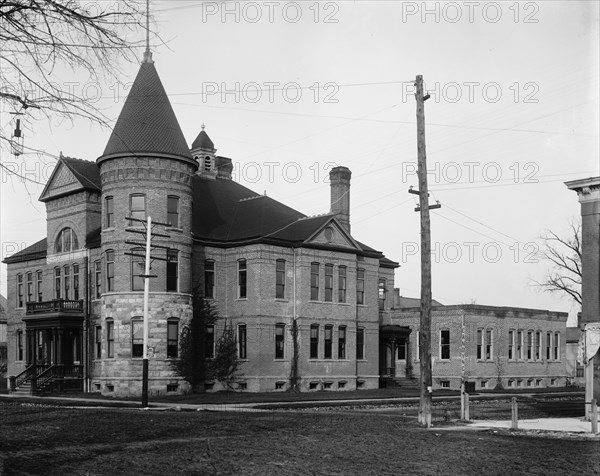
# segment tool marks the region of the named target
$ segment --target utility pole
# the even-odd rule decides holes
[[[143,318],[143,354],[142,383],[142,408],[148,407],[148,376],[149,372],[148,351],[149,329],[149,301],[150,279],[159,276],[150,274],[151,264],[151,260],[155,260],[168,261],[168,257],[164,258],[155,256],[151,256],[151,249],[156,248],[171,249],[167,246],[152,244],[152,237],[170,238],[170,235],[162,233],[152,233],[152,224],[167,227],[172,225],[163,223],[153,222],[149,215],[146,220],[143,220],[129,217],[125,218],[130,222],[136,222],[145,224],[146,229],[127,228],[126,231],[141,234],[145,236],[145,242],[126,240],[126,244],[145,247],[145,254],[141,255],[134,252],[126,252],[125,255],[144,258],[145,269],[144,274],[138,275],[144,279]]]
[[[419,205],[415,210],[420,212],[421,246],[421,283],[419,349],[420,367],[420,404],[418,418],[420,424],[431,427],[432,388],[431,341],[431,303],[432,299],[431,282],[431,251],[430,218],[429,209],[440,208],[440,204],[429,206],[429,197],[427,181],[425,134],[424,102],[431,96],[423,94],[423,80],[422,75],[417,75],[415,84],[416,88],[417,123],[418,175],[419,191],[410,189],[408,193],[419,194]]]

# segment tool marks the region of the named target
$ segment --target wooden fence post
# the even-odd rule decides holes
[[[512,417],[511,428],[513,430],[517,430],[518,428],[518,410],[517,399],[516,397],[512,397],[511,406],[511,413]]]
[[[591,428],[592,434],[597,434],[598,432],[598,410],[597,401],[596,399],[592,399],[591,406]]]
[[[471,420],[470,419],[470,396],[468,393],[464,393],[464,419],[467,421]]]

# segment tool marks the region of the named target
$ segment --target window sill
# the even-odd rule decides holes
[[[441,359],[441,358],[437,360],[438,362],[449,363],[451,362],[451,359]]]
[[[274,301],[277,302],[290,302],[290,300],[289,299],[281,298],[274,298]]]
[[[247,298],[236,298],[235,301],[246,301],[249,299]]]
[[[115,229],[114,225],[113,227],[104,228],[103,227],[102,232],[111,232],[115,230]]]

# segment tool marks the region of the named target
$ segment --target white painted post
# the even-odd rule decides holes
[[[149,215],[147,219],[146,241],[145,260],[144,294],[143,309],[144,318],[143,323],[143,363],[142,396],[142,407],[148,407],[148,350],[149,318],[149,302],[150,270],[152,227],[152,221]]]

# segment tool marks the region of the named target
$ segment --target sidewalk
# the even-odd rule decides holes
[[[518,420],[518,430],[537,430],[557,432],[578,433],[587,433],[591,435],[591,422],[586,421],[582,418],[544,418],[540,419]],[[479,429],[491,429],[495,428],[502,429],[511,429],[511,420],[480,420],[467,424],[467,427]],[[600,433],[594,436],[600,439]]]

